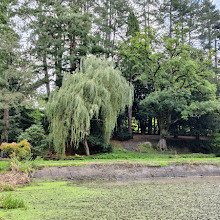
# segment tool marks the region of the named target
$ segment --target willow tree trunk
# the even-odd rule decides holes
[[[128,123],[129,135],[132,136],[132,106],[129,106],[128,109]]]
[[[167,136],[168,130],[163,122],[160,122],[160,138],[158,143],[158,147],[159,147],[161,151],[166,151],[167,149],[166,134]]]
[[[85,149],[86,156],[90,156],[90,151],[88,145],[87,138],[85,137],[83,141],[84,151]]]
[[[1,141],[3,141],[8,142],[8,138],[9,122],[9,109],[4,109],[3,122],[3,128],[1,137]]]

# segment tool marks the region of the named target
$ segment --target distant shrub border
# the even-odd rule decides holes
[[[14,155],[20,158],[21,159],[25,159],[31,152],[31,147],[30,143],[26,140],[23,140],[18,143],[12,142],[14,143],[2,143],[0,147],[0,149],[6,157],[12,157],[10,156]]]

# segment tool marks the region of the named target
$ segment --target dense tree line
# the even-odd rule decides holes
[[[137,0],[100,0],[96,1],[86,0],[24,0],[20,1],[8,0],[2,0],[0,4],[0,125],[1,142],[16,141],[20,134],[33,124],[43,123],[45,133],[49,133],[45,112],[48,101],[55,88],[58,92],[67,78],[83,68],[82,61],[84,57],[93,55],[111,61],[114,65],[134,88],[134,101],[132,106],[128,106],[126,112],[120,114],[113,134],[123,139],[131,137],[134,132],[145,134],[160,134],[160,140],[159,144],[161,149],[167,149],[165,137],[169,134],[177,136],[182,135],[207,136],[219,131],[218,99],[219,93],[219,58],[220,24],[220,12],[210,0]],[[95,122],[91,122],[91,130],[98,126]],[[138,128],[134,130],[133,124],[138,124]],[[115,121],[110,117],[114,121],[110,131],[115,125]],[[64,142],[68,142],[67,134]],[[49,114],[49,120],[54,121]],[[95,121],[91,115],[90,120]]]

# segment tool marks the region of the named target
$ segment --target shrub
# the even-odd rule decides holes
[[[30,144],[27,140],[23,140],[17,144],[15,142],[11,143],[2,143],[0,147],[0,148],[7,157],[11,157],[14,154],[21,159],[23,159],[27,157],[30,153],[31,151]]]
[[[31,149],[34,156],[34,157],[39,156],[45,156],[43,155],[43,151],[47,150],[49,147],[49,143],[47,139],[47,137],[45,134],[45,130],[44,132],[43,126],[38,124],[39,125],[33,125],[27,129],[18,137],[18,141],[25,139],[31,144]]]
[[[137,148],[141,153],[153,153],[151,154],[155,153],[158,153],[158,149],[157,149],[154,147],[153,146],[150,142],[145,142],[145,143],[138,145]]]
[[[105,143],[102,136],[100,136],[90,135],[88,138],[88,142],[90,149],[90,150],[92,154],[97,153],[103,153],[112,152],[113,148],[112,144],[108,143]]]
[[[214,154],[219,157],[220,157],[220,134],[218,133],[214,133],[211,138],[210,145]]]
[[[120,128],[120,129],[116,134],[116,138],[117,136],[118,140],[123,141],[129,140],[133,138],[130,134],[129,135],[128,129],[123,127],[124,128]]]
[[[2,205],[1,207],[5,209],[11,209],[22,208],[26,208],[26,206],[23,200],[21,199],[16,199],[11,196],[13,195],[8,194],[10,195],[6,195],[2,200]]]
[[[24,160],[20,160],[16,155],[14,155],[11,157],[10,164],[10,170],[14,172],[24,173],[28,174],[32,172],[38,167],[37,162],[38,161],[35,161],[31,160],[31,154],[29,157]]]

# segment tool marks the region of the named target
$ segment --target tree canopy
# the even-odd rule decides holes
[[[51,137],[54,143],[55,149],[58,153],[64,153],[66,144],[69,143],[76,147],[79,145],[80,141],[85,141],[90,132],[91,121],[92,119],[103,120],[105,141],[108,141],[115,126],[118,114],[128,105],[131,105],[133,98],[133,88],[126,80],[118,69],[114,69],[112,63],[95,57],[90,57],[82,61],[82,64],[78,70],[73,74],[66,74],[63,80],[63,84],[61,88],[54,91],[49,100],[47,111],[50,123]]]

